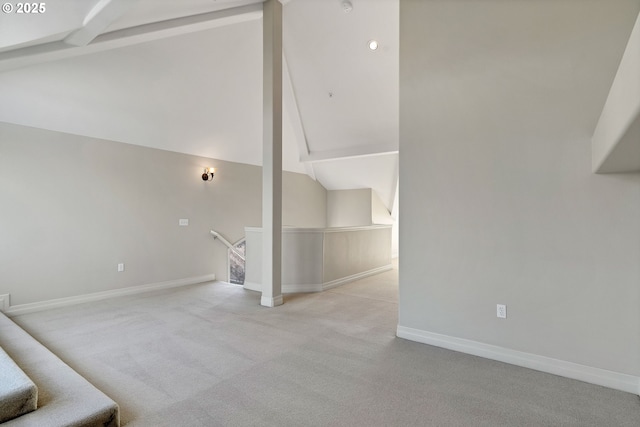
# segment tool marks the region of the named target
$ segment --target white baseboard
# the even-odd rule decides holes
[[[326,290],[357,280],[386,271],[392,270],[392,264],[384,266],[331,281],[323,283],[311,284],[282,284],[282,293],[286,294],[293,293],[305,293],[320,292]],[[244,286],[243,284],[244,289],[261,292],[262,288],[260,283],[245,281]]]
[[[301,293],[318,292],[322,290],[322,284],[281,284],[282,293]],[[244,286],[243,284],[244,289],[253,291],[262,292],[262,284],[254,282],[249,282],[245,281]]]
[[[10,305],[4,313],[9,317],[51,309],[89,302],[97,301],[122,296],[131,295],[158,290],[190,285],[215,280],[215,274],[210,274],[202,276],[161,282],[94,293],[31,303],[15,305]]]
[[[347,283],[353,281],[384,272],[394,269],[390,263],[389,265],[387,265],[362,272],[331,281],[323,283],[322,286],[322,290],[327,290]]]
[[[0,295],[0,312],[6,313],[9,308],[10,304],[10,294],[2,294],[4,295]]]
[[[587,366],[561,360],[487,344],[411,328],[398,325],[397,330],[397,337],[465,353],[528,368],[586,382],[635,394],[640,394],[640,377]]]
[[[261,305],[264,306],[269,307],[273,307],[278,306],[283,304],[283,297],[284,296],[280,295],[276,297],[268,297],[262,296],[261,299]]]
[[[291,293],[307,293],[318,292],[322,291],[322,284],[281,284],[282,293],[286,294]],[[262,292],[262,286],[260,283],[250,282],[245,281],[244,286],[243,284],[244,289],[248,290]]]
[[[366,277],[373,276],[374,274],[383,273],[386,271],[393,270],[393,265],[389,264],[359,273],[353,274],[351,276],[343,277],[339,279],[333,280],[329,282],[324,282],[322,285],[322,290],[325,291],[328,289],[334,288],[337,286],[343,285],[346,283],[352,282],[356,280],[363,279]]]
[[[260,292],[262,291],[261,285],[262,284],[253,282],[245,281],[243,285],[243,288],[247,290],[255,291]]]

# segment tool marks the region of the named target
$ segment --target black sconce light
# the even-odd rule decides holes
[[[202,180],[205,181],[213,180],[214,176],[214,172],[215,172],[214,168],[210,167],[211,168],[206,168],[205,167],[204,172],[202,175]]]

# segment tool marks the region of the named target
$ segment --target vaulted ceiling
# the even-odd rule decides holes
[[[44,14],[0,13],[0,121],[255,165],[262,164],[262,0],[63,0],[46,4]],[[589,135],[593,132],[640,8],[640,0],[483,1],[478,13],[476,0],[417,0],[425,3],[425,40],[411,40],[413,52],[429,62],[429,78],[434,84],[435,110],[428,115],[435,127],[453,129],[460,137],[494,141],[555,136],[573,137],[572,132]],[[346,13],[341,0],[280,0],[284,5],[283,163],[286,170],[307,173],[328,189],[374,188],[391,212],[397,199],[399,120],[399,0],[349,0],[354,9]],[[375,51],[368,50],[368,40],[377,40],[381,46]],[[478,40],[472,46],[464,41],[471,36]],[[458,96],[441,97],[439,90]]]
[[[249,164],[261,165],[262,111],[262,5],[260,0],[67,0],[48,5],[44,14],[1,14],[0,25],[0,121]],[[283,161],[285,170],[307,173],[329,189],[374,188],[391,211],[397,186],[398,158],[398,0],[352,0],[353,10],[347,13],[339,0],[284,0],[284,86]],[[368,40],[376,39],[381,46],[374,52],[368,48]]]

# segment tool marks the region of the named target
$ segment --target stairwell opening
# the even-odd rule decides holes
[[[228,248],[229,264],[229,282],[233,284],[244,285],[245,277],[245,257],[246,241],[244,238],[234,244],[233,248]]]

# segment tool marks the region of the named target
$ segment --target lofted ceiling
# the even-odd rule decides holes
[[[39,15],[0,15],[0,121],[16,124],[238,162],[259,165],[262,160],[262,31],[261,0],[64,0]],[[398,0],[352,0],[353,10],[345,14],[339,0],[284,0],[283,159],[284,169],[308,174],[329,189],[374,188],[391,211],[397,185],[398,113]],[[371,52],[366,45],[371,38],[380,41],[380,49]]]
[[[0,121],[255,165],[262,162],[262,0],[66,0],[47,5],[48,11],[39,15],[0,14]],[[424,11],[424,39],[408,40],[405,48],[424,59],[432,95],[429,110],[407,112],[421,115],[437,131],[455,138],[479,140],[478,149],[496,143],[507,145],[517,139],[536,144],[546,140],[589,137],[593,132],[640,7],[640,0],[481,0],[420,0]],[[283,163],[285,170],[307,173],[328,189],[374,188],[391,212],[397,199],[399,111],[399,0],[351,0],[354,9],[346,14],[339,0],[282,0],[284,29],[283,112]],[[381,46],[375,51],[369,50],[366,43],[374,38]]]

